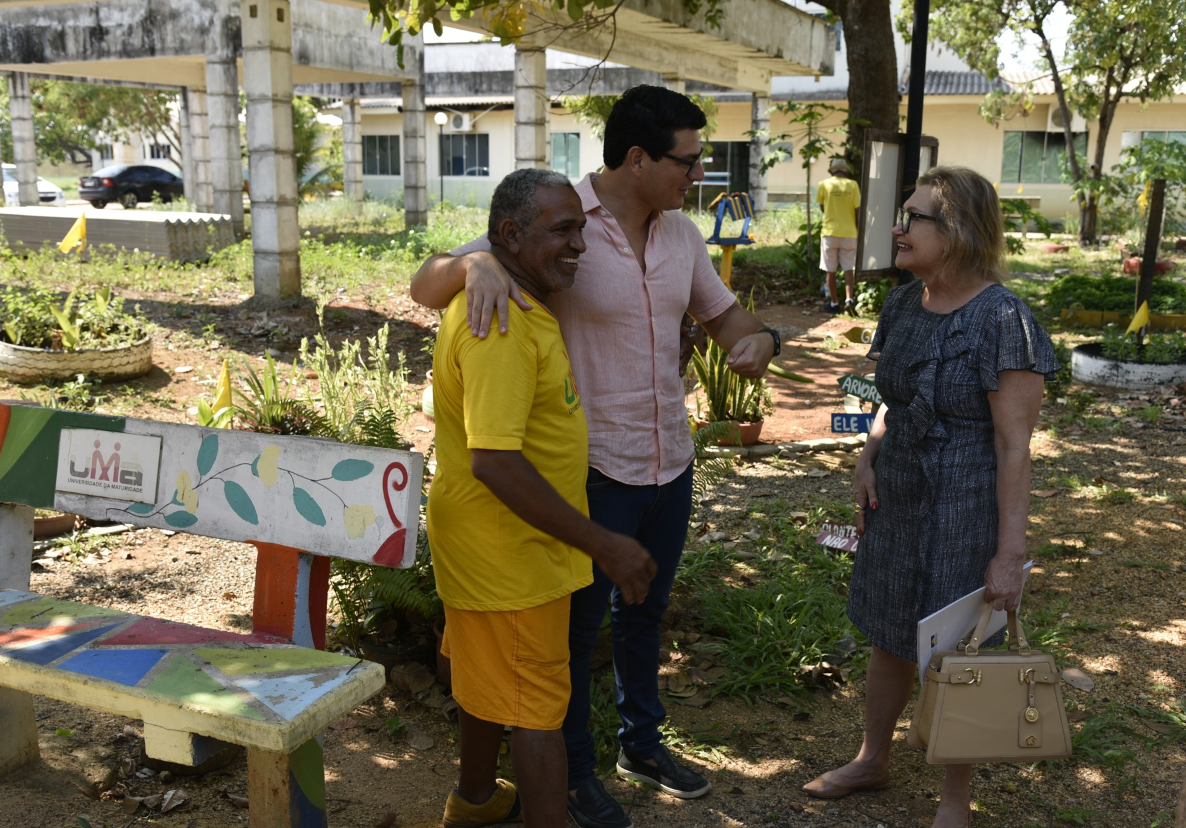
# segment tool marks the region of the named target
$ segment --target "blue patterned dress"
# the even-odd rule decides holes
[[[1032,370],[1049,377],[1059,368],[1051,341],[1023,301],[1002,285],[992,285],[950,314],[935,314],[922,307],[923,282],[917,280],[893,290],[885,303],[868,357],[877,361],[876,384],[886,406],[886,432],[875,463],[878,510],[865,510],[865,532],[857,550],[847,605],[849,619],[879,648],[901,658],[916,661],[917,621],[983,585],[984,571],[997,550],[998,524],[994,431],[987,393],[998,389],[998,373],[1008,370]]]

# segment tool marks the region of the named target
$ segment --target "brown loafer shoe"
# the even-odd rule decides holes
[[[885,789],[889,784],[888,771],[884,776],[866,783],[848,785],[831,782],[823,778],[826,774],[820,776],[803,786],[802,790],[812,797],[823,799],[838,799],[860,791],[876,791]]]

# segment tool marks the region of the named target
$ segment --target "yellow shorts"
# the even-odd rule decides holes
[[[536,730],[558,730],[564,720],[571,692],[568,642],[571,596],[567,596],[529,609],[509,611],[469,611],[445,607],[446,624],[441,650],[450,659],[454,698],[465,711],[482,720]]]

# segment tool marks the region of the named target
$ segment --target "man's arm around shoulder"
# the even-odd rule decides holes
[[[523,297],[518,287],[494,255],[487,249],[475,249],[461,255],[441,254],[431,257],[419,269],[413,278],[410,287],[411,298],[419,304],[436,309],[446,309],[458,292],[465,290],[467,297],[467,323],[474,335],[484,338],[488,333],[494,313],[498,312],[500,333],[506,333],[508,321],[508,298],[528,312],[532,307]],[[476,242],[471,242],[466,248],[474,246]]]

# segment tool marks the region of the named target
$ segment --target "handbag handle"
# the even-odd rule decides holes
[[[966,656],[977,656],[980,642],[983,637],[994,610],[992,604],[985,603],[978,621],[965,649]],[[1014,610],[1007,610],[1007,620],[1010,639],[1010,649],[1017,647],[1020,655],[1030,655],[1031,649]]]

